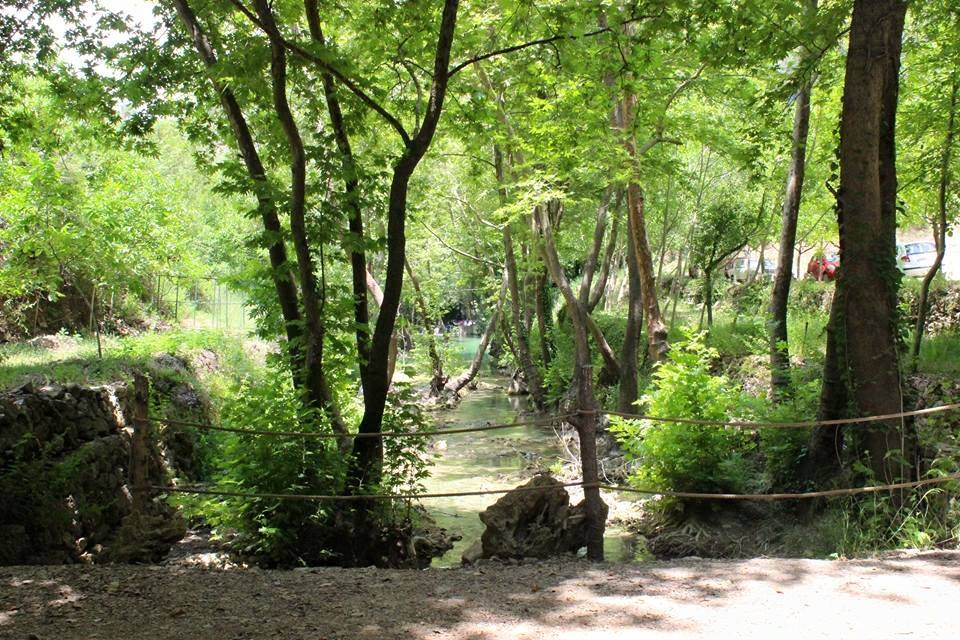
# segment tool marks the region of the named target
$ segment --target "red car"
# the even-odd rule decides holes
[[[833,281],[835,278],[840,265],[838,254],[821,254],[814,256],[808,264],[807,271],[807,275],[818,281]]]

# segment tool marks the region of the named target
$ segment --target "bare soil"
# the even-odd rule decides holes
[[[28,640],[111,639],[319,639],[392,638],[480,640],[484,639],[699,638],[869,638],[874,639],[956,637],[956,603],[960,601],[960,552],[933,552],[848,561],[774,559],[657,561],[630,565],[594,564],[574,559],[511,564],[492,563],[469,568],[417,571],[330,568],[286,571],[266,571],[205,562],[156,566],[37,566],[0,568],[0,637]]]

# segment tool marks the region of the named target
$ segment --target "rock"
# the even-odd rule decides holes
[[[461,557],[461,563],[464,565],[472,565],[483,558],[483,547],[481,541],[477,540],[469,547],[464,551]]]
[[[27,341],[30,346],[41,349],[56,349],[75,346],[79,343],[76,338],[72,336],[64,334],[50,334],[37,336]]]
[[[462,560],[466,563],[474,562],[479,558],[500,558],[505,559],[546,558],[557,554],[573,552],[586,544],[586,529],[585,506],[581,503],[571,508],[569,504],[569,494],[559,482],[547,474],[539,474],[517,489],[509,492],[479,515],[486,527],[481,538],[481,549],[478,557],[475,549],[469,549]]]

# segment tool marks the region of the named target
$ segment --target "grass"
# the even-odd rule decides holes
[[[201,351],[208,350],[216,353],[221,370],[237,373],[252,371],[255,366],[246,355],[242,340],[219,331],[175,331],[160,333],[149,333],[128,337],[103,337],[103,358],[98,357],[96,339],[82,336],[63,339],[60,346],[51,349],[38,347],[23,343],[0,345],[0,388],[8,388],[30,381],[42,384],[56,383],[101,384],[130,379],[132,369],[143,367],[157,353],[170,353],[187,359]]]
[[[919,371],[932,374],[955,375],[960,374],[960,333],[945,333],[932,336],[926,336],[921,344],[919,363]]]

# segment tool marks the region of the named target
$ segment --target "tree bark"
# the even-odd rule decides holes
[[[630,238],[636,255],[647,333],[647,359],[650,364],[661,362],[666,358],[668,347],[667,330],[663,322],[657,297],[656,286],[653,274],[653,264],[646,233],[644,210],[644,196],[639,184],[632,182],[627,188],[628,215],[630,219]]]
[[[638,351],[641,338],[640,329],[643,319],[643,305],[641,291],[641,283],[633,242],[628,242],[627,247],[628,289],[628,314],[620,360],[621,366],[620,383],[618,393],[618,411],[625,412],[632,412],[636,410],[635,404],[638,399],[639,392],[638,385]],[[628,234],[630,222],[628,218]]]
[[[911,352],[911,366],[915,372],[919,362],[920,349],[927,317],[929,289],[934,278],[941,267],[945,256],[947,223],[947,204],[951,162],[957,104],[958,88],[957,74],[952,79],[947,131],[941,156],[941,162],[938,195],[938,216],[934,226],[934,232],[937,252],[935,260],[924,277],[919,295],[917,315]]]
[[[895,125],[901,45],[906,3],[901,0],[855,0],[847,59],[840,132],[840,187],[837,194],[841,267],[836,282],[836,292],[831,313],[831,334],[834,359],[825,363],[825,380],[838,369],[848,397],[859,415],[895,413],[904,409],[897,349],[896,315],[898,272],[895,262],[896,202]],[[869,455],[869,464],[877,480],[886,481],[906,476],[906,469],[892,452],[900,450],[902,460],[911,460],[915,438],[911,424],[900,429],[900,421],[888,421],[857,431],[861,448]],[[831,402],[833,391],[825,389],[821,397],[821,414],[828,418],[842,418],[844,412]]]
[[[789,394],[790,388],[788,334],[787,318],[789,293],[792,282],[792,260],[796,239],[798,218],[804,183],[807,143],[809,130],[812,77],[802,83],[796,98],[795,114],[792,135],[791,158],[781,218],[781,230],[777,269],[771,296],[769,328],[770,338],[770,352],[771,386],[774,398],[782,398]],[[815,13],[817,9],[817,0],[810,0],[808,12]]]
[[[541,236],[540,250],[552,280],[564,297],[574,329],[575,351],[574,381],[576,385],[578,409],[582,411],[574,421],[579,433],[582,475],[585,484],[595,484],[599,482],[596,446],[596,405],[594,396],[586,310],[575,295],[562,269],[552,231],[551,212],[559,208],[561,203],[552,199],[546,206],[540,204],[534,208],[534,223]],[[584,487],[587,519],[587,552],[590,559],[603,561],[603,534],[607,512],[607,508],[596,487]]]
[[[443,370],[443,362],[437,349],[436,340],[433,333],[434,324],[430,315],[418,281],[410,265],[409,260],[405,260],[406,271],[414,290],[416,302],[420,312],[428,343],[428,347],[432,368],[432,374],[430,386],[431,394],[435,396],[439,395],[446,382],[446,377]]]
[[[380,433],[390,381],[388,377],[388,354],[400,301],[403,278],[406,241],[405,230],[407,199],[410,178],[432,142],[441,115],[449,77],[449,65],[459,4],[459,0],[444,0],[434,62],[433,79],[426,112],[418,132],[405,146],[403,153],[394,165],[387,210],[387,269],[383,300],[372,337],[368,376],[364,390],[364,412],[358,430],[360,434],[375,434]],[[383,450],[382,437],[359,437],[354,440],[353,452],[355,463],[351,468],[349,480],[350,488],[354,490],[366,484],[374,485],[379,483],[382,468]]]
[[[323,368],[323,345],[325,329],[322,314],[314,263],[307,235],[305,216],[306,206],[306,155],[302,139],[288,103],[286,83],[287,71],[286,52],[271,10],[266,0],[253,0],[254,8],[270,42],[271,60],[270,68],[274,110],[286,137],[290,158],[291,179],[290,214],[291,233],[297,257],[301,299],[304,311],[304,369],[308,406],[321,410],[328,418],[334,431],[338,436],[339,447],[344,453],[349,450],[350,442],[346,425],[338,409]]]

